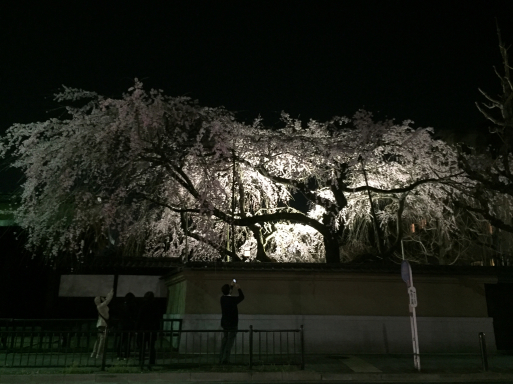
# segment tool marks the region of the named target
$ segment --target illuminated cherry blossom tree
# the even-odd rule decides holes
[[[283,113],[282,129],[267,129],[259,119],[251,125],[239,123],[232,114],[222,108],[206,108],[187,98],[171,98],[156,90],[147,93],[139,81],[120,99],[105,98],[92,92],[66,88],[55,98],[66,105],[70,119],[51,119],[43,123],[15,124],[1,141],[0,154],[12,153],[16,159],[13,165],[26,173],[21,206],[16,212],[16,221],[29,232],[29,248],[42,249],[49,258],[70,257],[75,261],[112,249],[123,254],[181,258],[185,260],[211,260],[228,257],[234,260],[326,262],[337,263],[352,249],[360,248],[386,259],[396,253],[405,228],[416,218],[429,216],[444,221],[441,230],[449,227],[446,201],[460,190],[454,186],[469,183],[459,173],[456,154],[451,147],[433,137],[431,129],[414,129],[410,120],[397,125],[393,121],[375,122],[370,113],[361,110],[351,118],[335,118],[327,122],[310,121],[305,124]],[[300,196],[308,202],[307,206],[294,206],[294,198]]]
[[[278,132],[278,137],[286,138],[287,143],[279,144],[278,140],[273,141],[283,157],[284,148],[300,148],[294,153],[288,152],[290,158],[301,159],[301,167],[291,166],[290,176],[284,177],[281,168],[270,172],[271,166],[266,159],[258,169],[264,168],[264,173],[278,182],[292,186],[294,192],[303,194],[312,204],[308,215],[324,224],[328,223],[343,261],[361,260],[376,255],[382,258],[400,255],[400,242],[406,233],[407,239],[412,237],[410,230],[411,225],[420,221],[427,223],[445,236],[450,248],[453,242],[468,238],[467,228],[455,224],[453,200],[455,196],[461,197],[460,189],[472,184],[458,169],[456,150],[439,140],[434,140],[432,129],[414,129],[410,120],[398,125],[390,122],[374,123],[370,113],[360,111],[351,119],[336,119],[325,124],[310,122],[307,127],[301,128],[300,122],[288,119],[288,131]],[[423,256],[434,256],[441,263],[454,262],[459,256],[452,255],[447,261],[443,252],[433,253],[441,248],[426,245],[442,238],[429,238],[425,236],[420,240],[417,235],[415,241],[421,242],[424,249]],[[309,148],[307,156],[301,153],[301,148]],[[304,174],[298,174],[299,170],[304,170]]]

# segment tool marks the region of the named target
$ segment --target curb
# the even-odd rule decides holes
[[[247,382],[264,383],[285,381],[290,382],[344,382],[388,382],[392,381],[433,382],[477,382],[496,381],[513,382],[513,373],[497,373],[493,372],[460,374],[448,373],[437,374],[425,373],[392,373],[388,374],[380,373],[320,373],[305,371],[301,372],[239,372],[230,373],[208,372],[147,373],[119,374],[47,374],[25,375],[0,375],[0,384],[29,383],[68,383],[72,382],[93,383],[123,383],[146,382],[150,383],[179,382]]]

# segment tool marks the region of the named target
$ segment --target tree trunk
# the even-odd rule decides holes
[[[339,263],[340,263],[340,260],[339,245],[333,234],[329,233],[328,234],[324,234],[323,239],[324,239],[325,253],[326,263],[330,264]]]
[[[248,226],[252,232],[257,243],[257,251],[256,260],[260,261],[261,262],[275,262],[275,260],[269,257],[266,253],[263,242],[261,231],[261,229],[255,225],[250,225]]]

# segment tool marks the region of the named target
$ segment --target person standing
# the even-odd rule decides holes
[[[98,331],[97,338],[94,345],[91,357],[101,358],[104,352],[106,332],[109,318],[109,309],[108,305],[112,299],[114,294],[114,290],[111,290],[106,297],[97,296],[94,300],[98,313],[98,318],[96,326]]]
[[[131,346],[136,328],[137,314],[137,310],[134,293],[129,292],[125,295],[123,304],[121,308],[119,327],[120,327],[120,332],[118,342],[118,350],[117,348],[118,359],[125,359],[130,357]]]
[[[223,285],[221,289],[223,295],[220,299],[220,303],[222,312],[221,325],[224,331],[221,346],[221,350],[219,360],[219,364],[228,364],[232,348],[236,338],[238,327],[238,304],[244,300],[244,295],[239,284],[234,279],[232,283]],[[238,291],[238,296],[231,296],[234,286]]]
[[[156,351],[155,346],[160,326],[161,314],[157,306],[157,304],[154,298],[154,293],[150,291],[145,293],[144,297],[144,301],[139,313],[137,321],[138,339],[138,343],[140,347],[140,358],[141,363],[144,362],[145,353],[148,348],[149,350],[150,366],[156,363]]]

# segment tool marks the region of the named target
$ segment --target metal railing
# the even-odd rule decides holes
[[[103,333],[77,326],[72,330],[47,330],[34,327],[0,330],[0,339],[4,341],[0,346],[0,367],[40,367],[97,366],[104,370],[106,366],[133,366],[158,365],[182,367],[208,365],[219,363],[219,356],[224,330],[181,330],[181,322],[174,322],[168,330],[151,331],[125,332],[114,328]],[[250,325],[249,329],[239,329],[231,351],[230,364],[247,365],[251,368],[256,365],[298,365],[304,370],[304,337],[303,328],[283,330],[257,330]],[[105,338],[103,352],[92,354],[94,345],[101,337]]]

